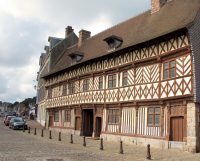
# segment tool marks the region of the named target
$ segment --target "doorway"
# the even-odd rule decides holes
[[[92,136],[93,132],[93,109],[83,109],[82,113],[83,119],[83,136]]]
[[[95,137],[100,137],[102,125],[102,121],[101,117],[96,117],[96,132]]]
[[[54,121],[53,120],[53,116],[49,116],[49,127],[53,127],[53,123]]]
[[[180,117],[172,117],[171,119],[171,123],[170,136],[170,140],[172,141],[176,141],[183,142],[183,138],[184,130],[185,129],[184,126],[184,117],[182,116],[178,116]]]

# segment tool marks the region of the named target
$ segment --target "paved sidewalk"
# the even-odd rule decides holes
[[[34,128],[41,129],[45,127],[41,126],[41,124],[40,124],[35,120],[28,120],[26,121],[29,127],[32,128]]]
[[[119,154],[120,145],[119,142],[114,142],[104,141],[104,150],[100,150],[100,141],[89,138],[86,138],[86,147],[83,146],[83,137],[79,136],[73,136],[74,144],[70,144],[70,135],[62,133],[61,136],[61,141],[58,141],[58,132],[52,131],[52,139],[49,139],[49,131],[44,129],[44,137],[41,137],[41,131],[42,127],[37,122],[33,121],[27,121],[31,128],[31,133],[29,134],[27,129],[24,133],[22,130],[12,130],[7,127],[3,125],[2,121],[0,119],[0,161],[146,161],[146,147],[142,147],[137,145],[123,145],[124,154]],[[161,161],[193,161],[200,160],[200,154],[194,154],[177,150],[164,150],[152,148],[151,149],[152,160]],[[34,136],[34,128],[37,127],[37,132]]]
[[[136,145],[129,145],[123,144],[123,146],[124,154],[119,154],[120,147],[120,143],[118,142],[114,142],[104,141],[104,149],[103,151],[99,150],[100,146],[100,140],[95,140],[90,138],[86,138],[86,147],[83,147],[83,138],[84,137],[80,136],[73,135],[73,138],[74,144],[70,144],[70,135],[68,134],[61,134],[61,141],[58,141],[59,135],[59,133],[55,131],[52,131],[52,139],[49,139],[49,130],[44,130],[44,137],[41,137],[41,129],[42,127],[36,122],[32,121],[31,124],[32,128],[31,130],[31,134],[25,133],[23,134],[25,135],[29,135],[34,136],[36,137],[42,141],[43,140],[47,141],[48,142],[52,142],[55,144],[61,144],[69,147],[74,150],[77,149],[85,152],[90,153],[100,154],[104,156],[113,158],[113,160],[120,160],[118,161],[124,160],[131,161],[135,160],[139,161],[142,160],[146,160],[146,158],[147,148]],[[198,160],[200,161],[200,154],[194,154],[173,149],[169,149],[160,150],[162,149],[151,148],[152,161],[153,160],[161,160],[165,161],[172,160],[184,161],[193,160]],[[34,124],[36,128],[37,126],[37,135],[35,136],[34,134]]]

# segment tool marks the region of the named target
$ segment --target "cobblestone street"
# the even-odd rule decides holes
[[[144,147],[129,145],[124,145],[124,154],[119,154],[119,143],[104,142],[104,151],[99,150],[100,141],[87,138],[86,141],[86,147],[83,147],[83,138],[79,136],[74,136],[74,144],[70,144],[70,136],[62,133],[62,141],[58,141],[58,133],[52,131],[52,140],[49,139],[49,131],[47,130],[44,131],[44,137],[41,137],[41,128],[36,124],[38,123],[30,122],[29,123],[32,127],[35,126],[40,129],[37,130],[37,135],[34,135],[34,130],[31,130],[31,134],[28,134],[28,131],[22,132],[22,130],[12,130],[5,126],[4,125],[2,120],[0,118],[0,161],[105,161],[131,161],[135,160],[139,161],[142,160],[146,160],[146,148]],[[179,151],[181,150],[163,150],[155,149],[151,148],[152,160],[177,160],[181,161],[192,160],[200,160],[200,154],[195,154]]]

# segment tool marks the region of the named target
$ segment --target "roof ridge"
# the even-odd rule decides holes
[[[150,8],[149,10],[144,11],[140,13],[133,17],[131,17],[119,23],[117,23],[117,24],[107,28],[104,30],[92,36],[88,39],[87,40],[94,38],[99,35],[103,33],[104,32],[108,31],[117,27],[124,23],[125,23],[138,17],[139,17],[144,14],[150,12]]]

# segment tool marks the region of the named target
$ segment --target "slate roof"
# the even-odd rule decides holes
[[[200,0],[171,0],[164,5],[157,13],[151,14],[151,9],[139,15],[121,23],[106,30],[96,35],[95,35],[84,41],[79,48],[77,44],[66,49],[62,56],[57,61],[52,69],[46,76],[49,76],[56,73],[60,71],[66,70],[71,66],[69,54],[73,52],[77,52],[78,51],[84,53],[84,57],[78,64],[91,60],[95,58],[104,56],[112,53],[108,52],[108,47],[104,39],[112,35],[120,36],[123,40],[123,45],[116,51],[132,46],[151,40],[170,33],[176,31],[180,29],[189,27],[194,20],[199,10],[200,6]]]

